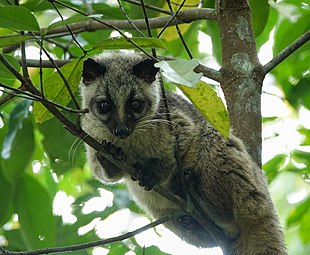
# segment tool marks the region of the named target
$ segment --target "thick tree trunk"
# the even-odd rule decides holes
[[[217,0],[216,10],[220,33],[222,48],[222,67],[221,71],[222,77],[221,82],[221,86],[224,92],[230,117],[231,125],[233,131],[235,135],[243,140],[250,154],[258,165],[261,167],[261,91],[263,78],[261,65],[258,59],[251,19],[251,14],[249,6],[246,0]]]

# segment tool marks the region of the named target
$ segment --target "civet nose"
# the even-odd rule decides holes
[[[114,135],[118,137],[119,138],[123,139],[129,136],[131,132],[129,128],[127,126],[123,125],[120,125],[116,127],[114,131]]]

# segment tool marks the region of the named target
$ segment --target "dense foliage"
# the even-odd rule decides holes
[[[1,105],[0,120],[0,245],[6,249],[18,251],[75,244],[93,241],[103,236],[95,226],[128,207],[134,218],[146,215],[138,208],[122,185],[105,186],[94,179],[85,161],[84,148],[82,142],[65,130],[61,124],[54,118],[39,124],[34,121],[48,113],[33,109],[39,106],[26,98],[17,97]],[[272,111],[264,111],[264,149],[272,154],[265,155],[263,168],[266,172],[274,199],[282,221],[289,249],[293,255],[310,254],[310,133],[309,129],[310,125],[310,45],[308,42],[270,72],[270,82],[262,89],[270,100],[263,102],[263,107]],[[90,20],[62,5],[55,5],[65,18],[75,17],[68,21],[63,22],[53,5],[48,1],[29,0],[20,2],[20,8],[15,8],[13,0],[2,0],[0,4],[0,46],[7,60],[19,70],[19,50],[15,44],[26,40],[27,59],[39,59],[40,47],[32,35],[20,35],[13,31],[22,30],[37,32],[41,28],[48,28],[43,46],[54,59],[65,60],[81,57],[84,53],[75,41],[79,42],[85,50],[94,49],[91,54],[102,50],[102,41],[118,35],[112,30],[81,31],[75,33],[74,40],[68,32],[54,36],[47,32],[66,23],[85,22]],[[303,0],[259,1],[251,0],[253,22],[258,50],[265,47],[265,42],[272,43],[272,54],[276,55],[310,28],[310,4]],[[214,21],[206,21],[202,20],[179,26],[193,57],[209,66],[221,63],[221,51],[218,28]],[[67,0],[61,2],[86,13],[109,20],[127,20],[116,1],[89,1]],[[158,55],[179,58],[189,58],[177,34],[174,26],[166,30],[161,36],[166,48],[157,50]],[[61,81],[60,77],[52,73],[54,69],[33,67],[28,69],[34,84],[40,84],[40,79],[44,80],[47,87],[56,87]],[[135,254],[143,254],[141,244],[133,237],[124,242],[113,243],[107,246],[109,250],[106,254],[124,254],[131,251]],[[76,68],[62,67],[69,83],[75,84],[81,73],[81,66],[78,59],[70,64]],[[122,5],[131,20],[144,19],[141,7],[122,0]],[[0,83],[14,87],[20,86],[14,75],[0,63]],[[148,4],[169,10],[167,3],[163,1],[148,0]],[[145,254],[164,254],[155,246],[145,247]],[[103,204],[98,209],[86,211],[86,208],[90,201],[98,205],[98,201]],[[66,219],[58,206],[65,208],[71,208],[70,217]],[[148,10],[149,18],[165,15],[155,10]],[[121,29],[136,37],[142,37],[137,31],[130,29]],[[213,1],[203,1],[203,7],[213,7]],[[283,114],[271,110],[278,104]],[[158,35],[162,29],[153,29],[153,36]],[[76,114],[66,113],[72,119],[76,120]],[[190,0],[185,3],[191,5],[200,1]],[[211,44],[206,41],[209,37],[212,41],[212,50],[208,48]],[[113,202],[103,200],[113,195]],[[73,254],[84,254],[84,251],[78,251]],[[3,93],[0,100],[8,95]],[[186,5],[184,9],[194,8]],[[293,137],[294,141],[290,142],[289,137]],[[124,233],[129,229],[123,227]],[[66,72],[66,68],[74,71]],[[159,47],[158,42],[153,42]]]

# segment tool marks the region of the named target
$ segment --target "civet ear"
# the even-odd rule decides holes
[[[89,58],[85,60],[83,64],[83,72],[82,70],[83,83],[87,85],[90,82],[101,76],[103,76],[106,70],[106,68],[105,66],[98,63],[94,60],[90,58]]]
[[[156,61],[151,59],[147,59],[142,61],[135,66],[134,66],[133,70],[133,74],[149,83],[151,83],[154,81],[155,81],[156,74],[158,73],[159,69],[159,68],[154,67],[154,65],[156,62]]]

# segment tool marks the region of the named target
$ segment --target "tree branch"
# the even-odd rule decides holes
[[[263,74],[265,75],[268,73],[278,65],[289,56],[294,52],[300,47],[306,43],[310,40],[310,30],[309,30],[306,32],[301,36],[297,39],[290,45],[283,50],[275,57],[269,62],[263,66]]]
[[[198,73],[202,73],[204,77],[206,77],[218,82],[220,82],[221,78],[222,77],[220,72],[216,70],[205,66],[201,64],[199,64],[194,70],[194,72]]]
[[[116,27],[119,29],[124,29],[129,30],[134,29],[132,23],[140,29],[148,29],[144,19],[131,20],[131,22],[131,23],[127,20],[101,20],[106,24],[99,23],[98,21],[92,20],[70,24],[69,26],[74,33],[76,32],[104,30],[110,30],[111,26]],[[176,17],[178,24],[189,23],[193,21],[202,20],[216,20],[216,16],[214,10],[206,8],[197,8],[195,9],[180,11]],[[169,16],[165,16],[167,17],[150,18],[149,21],[151,28],[160,28],[166,25],[172,17]],[[63,34],[68,32],[66,26],[62,26],[48,31],[47,35]],[[170,24],[171,26],[175,24]]]
[[[61,67],[66,64],[70,62],[70,60],[53,60],[53,62],[52,62],[49,60],[42,60],[42,62],[41,63],[43,68],[55,68],[55,64],[59,67]],[[26,63],[28,67],[32,67],[39,68],[40,66],[40,61],[36,59],[28,59],[27,58]],[[21,61],[19,58],[19,62],[21,65]]]
[[[112,243],[124,240],[139,234],[158,225],[159,225],[180,216],[176,215],[173,215],[171,216],[167,216],[159,219],[153,222],[135,230],[119,236],[97,241],[74,245],[61,247],[49,248],[42,249],[30,251],[21,251],[17,252],[5,250],[4,248],[0,247],[0,254],[3,255],[35,255],[55,253],[66,252],[81,250],[87,249]]]

